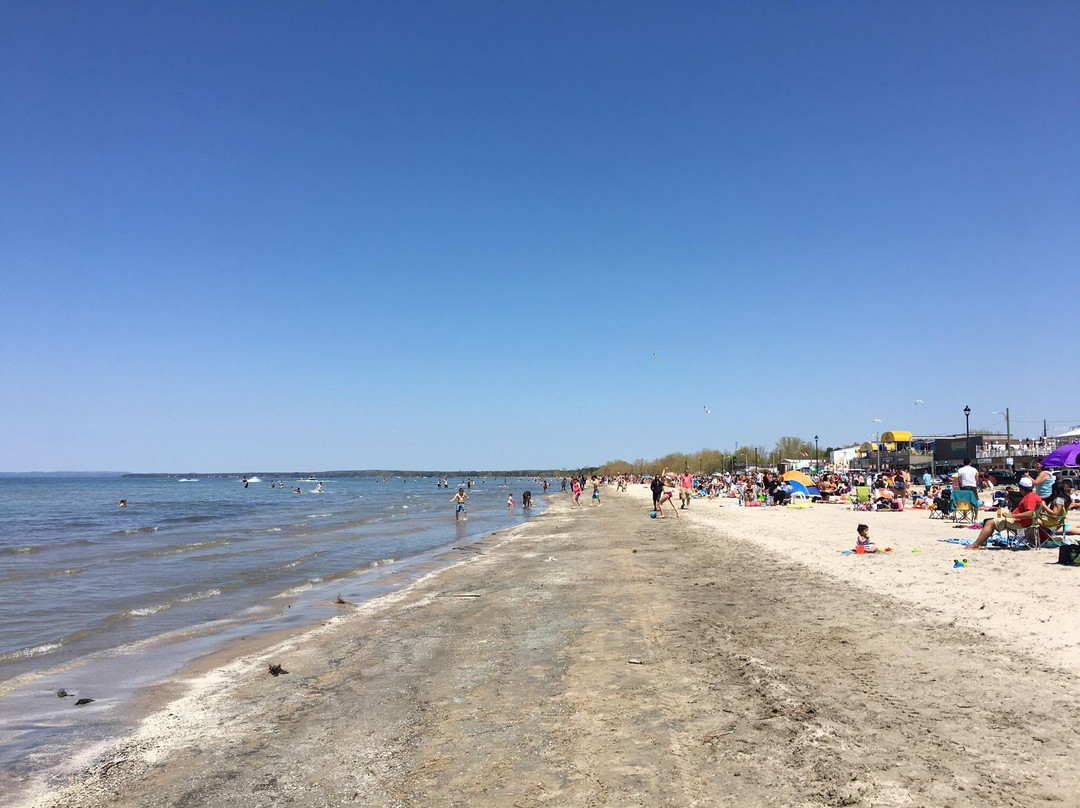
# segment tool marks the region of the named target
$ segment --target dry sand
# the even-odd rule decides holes
[[[647,488],[617,494],[607,487],[602,506],[569,511],[567,497],[556,494],[549,512],[490,543],[484,554],[267,651],[231,662],[187,683],[190,692],[147,720],[138,734],[110,750],[66,788],[32,800],[38,806],[368,805],[375,806],[654,806],[731,805],[987,806],[1080,805],[1080,776],[1070,761],[1080,750],[1080,706],[1076,698],[1080,643],[1075,617],[1080,570],[1053,566],[1057,551],[971,553],[936,539],[975,533],[928,519],[926,512],[857,513],[842,505],[744,510],[697,499],[680,519],[649,520]],[[861,520],[890,555],[842,556]],[[290,672],[276,678],[266,672],[273,661]],[[972,559],[967,569],[952,569],[956,557]]]

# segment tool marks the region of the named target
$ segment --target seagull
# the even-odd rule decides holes
[[[658,355],[654,352],[653,355],[654,359],[659,359]]]
[[[711,412],[711,410],[707,407],[703,407],[705,414],[710,414]]]
[[[875,418],[873,421],[875,423],[879,423],[883,421],[880,419]]]
[[[915,401],[915,405],[918,405],[923,403],[925,402],[921,399],[916,399]]]

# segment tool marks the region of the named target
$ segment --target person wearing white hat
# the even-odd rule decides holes
[[[974,550],[983,549],[986,541],[996,532],[1006,530],[1018,532],[1030,528],[1037,509],[1042,504],[1042,500],[1033,489],[1033,482],[1030,477],[1025,476],[1020,480],[1019,485],[1024,494],[1018,505],[1007,515],[997,518],[992,518],[985,520],[978,537],[969,549]]]

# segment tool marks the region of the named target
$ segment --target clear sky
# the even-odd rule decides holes
[[[0,470],[205,470],[372,468],[567,467],[818,434],[822,446],[862,440],[882,429],[962,433],[968,404],[973,428],[1003,428],[1006,405],[1019,434],[1080,424],[1074,317],[1080,241],[1080,3],[1068,2],[429,2],[3,2],[0,28]]]

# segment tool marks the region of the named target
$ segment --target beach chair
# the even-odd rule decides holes
[[[1043,543],[1050,541],[1063,542],[1066,538],[1066,525],[1068,517],[1067,508],[1060,514],[1054,517],[1045,506],[1040,504],[1036,509],[1036,513],[1032,529],[1030,531],[1035,548],[1041,547]]]
[[[929,515],[931,519],[939,519],[944,520],[951,518],[952,510],[952,502],[951,497],[948,498],[940,496],[933,500],[933,504]]]
[[[855,497],[853,501],[853,510],[870,510],[871,496],[871,489],[867,486],[857,486],[855,489]]]
[[[954,490],[951,493],[951,517],[953,521],[959,523],[976,524],[978,519],[979,501],[972,491]]]

